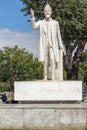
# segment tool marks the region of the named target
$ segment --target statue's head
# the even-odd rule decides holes
[[[49,19],[51,17],[52,11],[52,10],[49,4],[47,3],[45,7],[44,8],[44,14],[46,19]]]

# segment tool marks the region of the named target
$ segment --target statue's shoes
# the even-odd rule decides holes
[[[47,80],[47,77],[45,77],[44,80]]]
[[[52,76],[51,80],[55,80],[54,76],[53,78]]]

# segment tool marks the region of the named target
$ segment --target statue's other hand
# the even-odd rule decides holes
[[[31,16],[34,17],[34,11],[31,7],[30,12]]]
[[[63,46],[60,46],[60,49],[63,49]]]

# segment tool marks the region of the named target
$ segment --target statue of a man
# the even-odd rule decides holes
[[[35,29],[40,29],[40,37],[39,52],[39,61],[42,62],[43,62],[44,66],[44,80],[55,80],[55,69],[61,69],[57,67],[59,67],[58,63],[60,59],[59,58],[59,50],[61,50],[63,48],[62,43],[60,31],[59,23],[51,18],[52,10],[49,4],[47,2],[47,4],[44,9],[44,13],[45,17],[44,19],[37,22],[35,22],[34,11],[33,9],[30,10],[32,18],[31,19],[32,28]]]

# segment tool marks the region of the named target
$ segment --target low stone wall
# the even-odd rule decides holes
[[[6,129],[9,128],[14,129],[18,128],[24,130],[22,129],[26,130],[28,128],[29,130],[34,129],[39,129],[39,130],[43,129],[48,130],[46,129],[56,130],[60,130],[60,129],[64,130],[69,128],[69,130],[71,130],[71,128],[75,128],[75,130],[77,130],[83,128],[85,128],[81,130],[86,130],[87,120],[87,105],[86,103],[76,104],[51,104],[53,103],[47,104],[48,103],[43,104],[39,103],[37,104],[33,103],[35,104],[1,104],[0,107],[0,129],[2,128]]]

